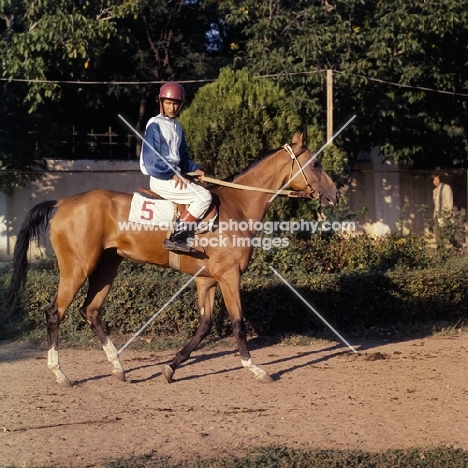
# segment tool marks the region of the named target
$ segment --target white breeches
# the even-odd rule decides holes
[[[191,183],[184,189],[175,186],[176,182],[172,179],[168,180],[163,180],[150,177],[150,189],[155,192],[165,199],[176,203],[189,205],[188,210],[191,215],[198,219],[201,219],[209,208],[212,198],[210,192],[202,187],[194,183]]]

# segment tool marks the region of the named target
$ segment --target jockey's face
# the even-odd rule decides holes
[[[171,118],[175,118],[177,115],[180,109],[181,105],[181,101],[170,99],[163,99],[163,114]]]

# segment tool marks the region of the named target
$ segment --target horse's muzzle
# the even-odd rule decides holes
[[[341,195],[339,191],[334,195],[336,196],[332,197],[322,194],[319,195],[319,200],[321,205],[324,206],[335,206],[339,204]]]

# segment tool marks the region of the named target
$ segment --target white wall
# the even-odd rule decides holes
[[[393,163],[383,161],[378,151],[374,150],[369,154],[361,154],[354,165],[348,195],[350,210],[357,212],[365,205],[367,212],[357,218],[357,231],[377,236],[396,230],[398,222],[402,226],[404,234],[412,231],[419,233],[425,232],[424,215],[420,210],[423,205],[429,206],[429,216],[432,211],[432,185],[429,173],[406,170],[398,167]],[[148,177],[140,173],[138,161],[97,161],[91,160],[61,161],[49,160],[48,164],[49,172],[39,180],[15,191],[12,197],[0,193],[0,261],[11,260],[16,236],[25,217],[31,208],[38,203],[48,200],[55,200],[93,189],[108,189],[132,193],[138,186],[149,187]],[[467,194],[466,179],[468,175],[464,172],[443,175],[446,181],[454,188],[454,203],[457,208],[466,210]],[[50,249],[46,241],[45,248],[31,248],[30,260]]]
[[[78,160],[74,161],[50,160],[47,162],[48,172],[37,181],[29,183],[24,187],[16,189],[13,196],[0,195],[0,261],[11,260],[17,234],[25,217],[31,208],[41,202],[48,200],[55,200],[93,189],[108,189],[132,193],[138,186],[149,187],[149,178],[140,172],[138,161],[112,161]],[[30,255],[31,261],[44,250],[32,246]]]
[[[400,229],[406,234],[413,232],[420,234],[428,234],[428,223],[425,218],[432,218],[433,207],[432,196],[433,187],[430,171],[418,171],[400,167],[394,163],[383,159],[376,148],[371,153],[359,155],[358,160],[354,163],[350,187],[348,193],[350,210],[358,213],[364,205],[366,209],[365,214],[358,217],[357,230],[373,236],[379,236]],[[442,179],[452,187],[454,195],[454,208],[460,211],[466,210],[467,202],[467,172],[462,171],[440,172]]]

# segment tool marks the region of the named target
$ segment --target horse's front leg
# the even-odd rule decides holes
[[[187,361],[193,351],[199,344],[209,333],[211,328],[213,307],[217,281],[212,278],[203,278],[197,277],[195,281],[197,285],[198,297],[198,304],[200,316],[200,322],[197,330],[195,334],[191,339],[175,356],[173,360],[169,365],[165,364],[162,368],[162,373],[165,379],[168,383],[172,382],[174,373],[178,366],[184,362]]]
[[[253,373],[256,379],[262,382],[272,382],[273,380],[266,371],[261,368],[254,363],[249,352],[247,342],[247,336],[240,298],[240,276],[233,272],[229,277],[219,281],[223,296],[229,315],[232,325],[234,335],[236,339],[242,365]]]

